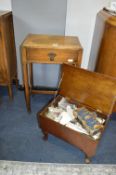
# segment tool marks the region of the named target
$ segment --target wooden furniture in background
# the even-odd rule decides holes
[[[16,56],[15,43],[14,36],[13,21],[12,16],[12,12],[4,11],[0,11],[0,85],[7,86],[8,86],[9,96],[11,98],[13,97],[12,90],[12,85],[13,79],[17,81],[17,71]]]
[[[92,50],[94,56],[96,48],[98,47],[98,52],[96,52],[96,60],[97,60],[96,64],[95,71],[98,72],[112,76],[116,77],[116,16],[112,15],[112,13],[106,12],[104,9],[97,14],[97,16],[95,30],[94,34]],[[97,43],[97,41],[99,38],[99,43]]]
[[[28,35],[22,44],[22,55],[23,75],[25,91],[25,95],[26,99],[27,110],[30,111],[30,94],[33,93],[45,93],[50,94],[57,93],[54,91],[50,91],[34,90],[32,89],[33,85],[33,63],[55,64],[59,64],[66,63],[73,64],[76,66],[80,66],[81,64],[82,52],[82,48],[78,38],[76,37],[66,36],[62,36],[44,35],[43,35],[32,34]],[[28,67],[29,68],[29,72],[28,69]],[[28,77],[29,74],[29,79]]]
[[[46,113],[48,110],[48,106],[54,105],[52,104],[58,102],[58,98],[63,96],[67,98],[71,101],[78,105],[81,104],[81,106],[84,106],[98,113],[98,115],[105,119],[106,119],[105,125],[104,128],[105,129],[107,123],[112,112],[116,111],[115,107],[116,103],[116,79],[113,78],[106,75],[102,75],[102,74],[78,68],[73,67],[75,66],[67,65],[63,65],[63,69],[62,70],[63,76],[58,95],[55,99],[40,112],[37,113],[38,123],[44,134],[44,138],[47,139],[49,133],[58,137],[77,147],[85,153],[86,157],[85,161],[89,162],[90,158],[94,156],[96,152],[96,150],[100,140],[95,140],[93,139],[89,136],[76,131],[65,126],[47,117],[46,118]]]

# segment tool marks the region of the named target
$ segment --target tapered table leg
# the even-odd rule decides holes
[[[33,64],[31,63],[29,64],[29,68],[30,80],[30,92],[32,90],[33,86]]]
[[[31,112],[30,101],[30,91],[29,87],[28,72],[28,65],[26,61],[27,61],[26,58],[27,54],[26,56],[26,50],[23,46],[22,50],[21,54],[22,52],[22,64],[23,68],[22,66],[23,72],[23,81],[25,93],[25,97],[27,110],[29,112]]]
[[[26,104],[28,113],[29,112],[31,112],[30,103],[30,92],[29,87],[28,74],[28,67],[26,63],[23,63],[23,72],[24,80],[25,94]]]
[[[12,85],[13,84],[9,82],[8,87],[8,91],[10,100],[14,99],[13,98]]]

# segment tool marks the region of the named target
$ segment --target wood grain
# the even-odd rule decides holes
[[[9,93],[9,97],[12,98],[12,83],[13,79],[17,80],[17,70],[16,53],[15,45],[14,32],[13,25],[12,12],[4,11],[0,11],[0,85],[8,86]]]
[[[25,39],[22,44],[21,47],[22,56],[23,74],[25,76],[23,76],[25,87],[25,91],[27,108],[30,112],[30,99],[29,95],[32,93],[45,93],[45,92],[45,91],[36,91],[32,89],[34,79],[33,74],[33,68],[32,70],[33,63],[52,64],[61,64],[65,63],[72,64],[75,66],[79,67],[81,66],[82,54],[83,50],[78,38],[79,37],[67,36],[61,36],[49,35],[29,34]],[[52,94],[57,92],[53,91],[46,91],[46,92],[47,93]],[[30,71],[28,70],[28,66],[25,65],[28,64],[29,66]],[[28,77],[27,77],[29,72],[30,72],[29,76],[29,80],[28,81]],[[30,93],[28,92],[29,90],[27,89],[30,89]]]
[[[69,65],[63,64],[62,69],[62,81],[60,86],[59,95],[50,103],[44,107],[44,109],[37,114],[38,124],[45,136],[45,138],[47,138],[49,133],[57,137],[62,139],[78,148],[82,151],[83,151],[86,156],[85,161],[91,162],[90,161],[90,159],[94,156],[95,156],[97,148],[101,139],[108,122],[110,114],[113,112],[116,104],[116,79],[108,76],[82,69]],[[48,107],[54,104],[55,105],[57,104],[59,100],[62,96],[65,96],[70,101],[74,101],[76,105],[78,102],[82,106],[88,107],[97,113],[99,109],[100,114],[99,112],[100,117],[107,119],[106,120],[103,131],[101,131],[101,135],[100,139],[96,140],[92,139],[91,137],[76,131],[65,126],[53,120],[46,117],[46,112],[48,111]]]
[[[105,115],[107,115],[111,113],[112,109],[111,109],[113,104],[114,104],[116,96],[116,79],[99,73],[93,72],[88,71],[88,70],[77,68],[71,66],[65,65],[63,65],[62,70],[63,75],[63,79],[61,83],[59,94],[76,100],[81,102],[86,105],[93,107],[96,110],[102,111]]]
[[[99,43],[99,49],[98,53],[96,66],[95,71],[98,72],[109,75],[115,77],[116,77],[116,16],[114,16],[110,13],[106,12],[102,10],[98,13],[97,17],[98,21],[97,19],[98,24],[96,26],[102,23],[102,24],[104,27],[104,29],[101,37],[102,37],[101,43]],[[94,37],[99,37],[97,36],[101,35],[101,31],[100,30],[96,33],[95,32]],[[94,53],[94,50],[93,51]]]

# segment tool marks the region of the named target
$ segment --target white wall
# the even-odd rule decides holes
[[[20,45],[25,37],[28,33],[36,33],[55,34],[59,34],[63,35],[65,29],[65,34],[68,35],[74,35],[79,36],[79,38],[84,49],[84,51],[82,63],[82,67],[83,67],[87,68],[89,60],[91,46],[95,22],[96,15],[98,11],[108,4],[109,0],[86,0],[88,1],[82,0],[58,0],[60,1],[54,0],[39,0],[35,1],[31,0],[12,0],[12,8],[11,5],[11,0],[0,0],[0,9],[5,10],[13,10],[13,11],[15,34],[17,52],[18,64],[18,74],[20,82],[21,84],[22,82],[22,72],[20,60]],[[55,86],[57,81],[57,75],[59,70],[59,66],[54,66],[40,65],[39,67],[35,66],[34,76],[35,78],[35,84],[39,83],[40,85]],[[66,7],[67,9],[67,17],[66,14]],[[65,26],[65,21],[66,23],[66,29]]]
[[[12,9],[11,4],[11,0],[0,0],[0,10],[11,10]]]
[[[68,35],[73,35],[78,36],[83,47],[84,51],[82,63],[82,67],[87,68],[89,60],[90,52],[92,41],[93,34],[94,30],[95,21],[97,12],[103,8],[103,7],[108,5],[109,0],[72,0],[68,0],[67,9],[66,26],[65,34]]]
[[[20,82],[21,85],[22,83],[22,75],[20,51],[20,46],[26,36],[30,33],[47,34],[51,34],[64,35],[65,33],[66,12],[67,6],[67,0],[12,0],[12,6],[14,21],[15,36],[16,42],[17,55],[18,67],[18,75]],[[58,79],[59,65],[34,65],[34,83],[35,85],[48,86],[54,87],[57,85]]]

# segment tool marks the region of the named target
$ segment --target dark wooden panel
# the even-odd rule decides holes
[[[56,137],[60,138],[77,147],[87,155],[89,156],[87,157],[91,157],[95,155],[98,144],[99,141],[97,139],[96,141],[91,139],[90,137],[84,134],[78,133],[80,132],[74,131],[74,130],[60,124],[59,123],[49,119],[48,118],[44,116],[45,114],[44,115],[40,115],[40,117],[38,114],[38,118],[40,127],[44,132],[49,133],[56,136]]]
[[[8,15],[10,14],[4,16],[4,33],[5,37],[4,35],[5,42],[7,59],[8,63],[9,71],[11,79],[14,77],[15,77],[17,71],[16,56],[15,42],[14,38],[14,34],[13,23],[12,14]]]
[[[12,17],[12,13],[7,11],[0,11],[0,85],[4,85],[8,86],[9,94],[9,95],[12,99],[12,81],[13,79],[17,80],[17,73],[16,56],[15,43],[14,38],[13,21]]]
[[[97,21],[96,28],[99,24],[100,21],[104,27],[104,31],[102,33],[102,39],[100,44],[99,42],[99,49],[98,53],[96,66],[95,71],[98,72],[109,75],[115,77],[116,77],[116,17],[109,13],[104,11],[100,11],[97,16]],[[99,36],[100,34],[101,36],[101,32],[100,30],[96,32],[98,33],[94,33],[94,38]],[[94,52],[94,51],[95,50],[91,51]]]
[[[101,113],[107,114],[111,113],[116,94],[116,79],[114,78],[109,77],[105,75],[93,72],[88,71],[83,69],[77,68],[67,65],[63,65],[62,70],[63,77],[60,88],[60,92],[59,93],[64,96],[71,98],[83,103],[84,104],[92,107],[96,110],[99,110],[103,112]]]
[[[0,19],[0,83],[3,84],[7,82],[7,77],[6,64],[4,57],[3,43],[2,27],[2,24]]]

